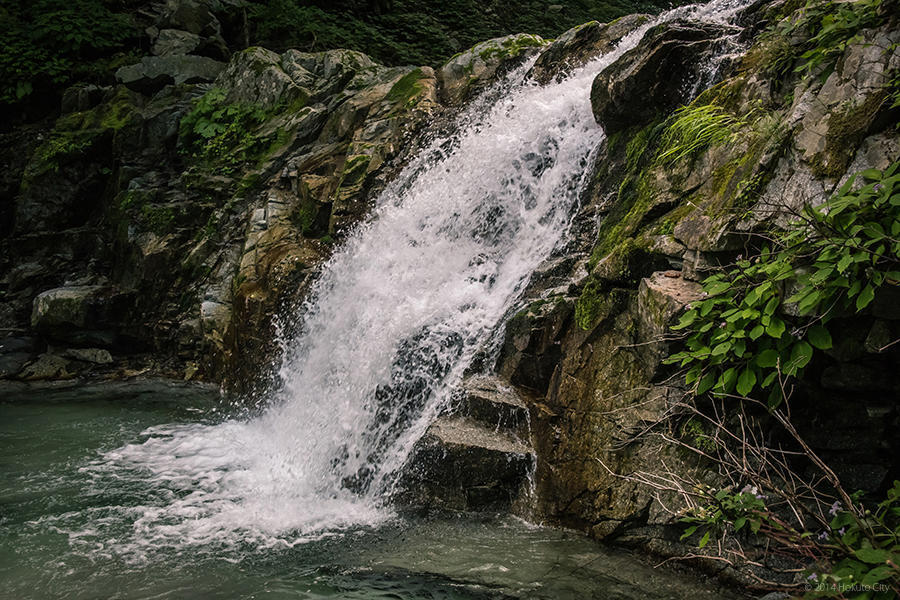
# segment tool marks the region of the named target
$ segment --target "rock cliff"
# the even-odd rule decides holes
[[[897,103],[900,35],[895,3],[877,3],[846,36],[821,45],[816,32],[796,26],[806,9],[793,2],[761,1],[741,10],[735,27],[682,20],[651,27],[638,45],[597,74],[590,97],[595,117],[608,135],[592,166],[592,178],[566,245],[538,271],[508,321],[490,385],[466,393],[457,413],[440,417],[415,455],[431,457],[416,474],[411,500],[462,509],[525,506],[518,492],[532,469],[536,495],[528,498],[531,515],[669,556],[685,552],[676,523],[680,495],[653,484],[653,477],[676,476],[717,485],[723,480],[700,455],[685,451],[678,439],[696,444],[709,434],[676,408],[689,389],[665,360],[677,347],[669,329],[687,305],[704,297],[700,282],[715,268],[732,263],[808,205],[819,205],[860,170],[885,169],[900,158]],[[529,34],[491,40],[453,58],[443,68],[383,67],[360,53],[339,50],[317,53],[251,48],[228,57],[218,52],[215,30],[171,26],[160,31],[152,56],[119,72],[115,87],[73,87],[65,96],[62,115],[49,127],[30,126],[5,135],[0,273],[0,377],[22,381],[147,373],[220,381],[245,392],[276,356],[277,316],[297,306],[334,244],[367,214],[372,198],[416,149],[418,137],[448,124],[455,110],[506,70],[539,53],[529,75],[539,85],[607,51],[650,18],[637,14],[609,24],[587,23],[550,43]],[[850,487],[877,493],[899,475],[898,402],[897,289],[892,283],[860,315],[834,321],[834,347],[815,359],[798,385],[794,405],[801,432]],[[732,580],[751,581],[774,565],[743,566],[709,560],[706,565]],[[710,117],[715,126],[679,138],[678,121],[687,115]]]

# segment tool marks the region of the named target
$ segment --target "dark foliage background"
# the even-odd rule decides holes
[[[551,38],[571,27],[591,20],[608,21],[633,12],[657,12],[671,3],[663,0],[526,0],[514,3],[491,0],[224,0],[214,3],[227,41],[232,50],[258,44],[280,51],[291,48],[313,51],[335,48],[348,48],[365,52],[383,64],[440,65],[452,55],[486,39],[524,31]],[[151,24],[146,0],[1,0],[0,5],[0,105],[33,104],[55,106],[63,88],[77,81],[104,84],[112,83],[116,67],[135,62],[150,49],[145,29]]]

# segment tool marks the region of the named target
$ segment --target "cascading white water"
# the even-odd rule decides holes
[[[542,87],[523,80],[527,65],[500,83],[506,89],[474,103],[459,119],[457,132],[428,146],[378,199],[373,216],[350,237],[327,264],[308,302],[296,340],[284,340],[289,351],[280,370],[282,383],[269,408],[256,418],[211,425],[179,425],[150,428],[142,441],[109,452],[82,471],[101,485],[111,476],[150,485],[139,505],[96,517],[134,523],[130,534],[106,543],[139,551],[169,547],[293,544],[345,526],[377,523],[391,515],[386,503],[394,478],[414,445],[446,402],[447,396],[533,272],[563,239],[586,177],[590,156],[604,138],[591,113],[588,90],[596,73],[638,42],[647,28],[663,20],[685,17],[724,21],[743,3],[732,0],[672,10],[623,39],[618,49],[573,72],[565,80]],[[74,538],[93,545],[103,532],[73,532]]]

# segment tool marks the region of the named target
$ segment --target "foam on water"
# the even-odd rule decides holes
[[[525,81],[526,64],[461,115],[454,135],[433,141],[377,200],[373,216],[353,233],[327,264],[299,318],[298,336],[283,342],[288,351],[280,370],[281,384],[272,394],[271,406],[255,418],[212,425],[182,424],[149,428],[137,442],[107,452],[80,471],[101,495],[113,487],[129,491],[121,504],[95,510],[92,529],[69,530],[73,543],[102,554],[118,552],[141,558],[151,551],[205,547],[209,549],[292,545],[358,525],[375,525],[393,517],[388,503],[395,478],[414,445],[447,401],[448,394],[513,302],[533,271],[565,237],[594,152],[604,136],[591,114],[589,91],[594,75],[637,42],[649,26],[683,16],[725,22],[743,4],[735,0],[672,10],[628,36],[617,49],[555,83],[541,87]],[[65,530],[66,515],[52,517]]]

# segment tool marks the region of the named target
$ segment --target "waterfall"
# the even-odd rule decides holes
[[[299,319],[296,338],[281,341],[288,350],[280,370],[281,384],[263,413],[251,419],[233,419],[215,425],[181,424],[148,428],[140,441],[108,452],[82,471],[100,485],[112,476],[142,488],[142,501],[111,517],[131,524],[127,532],[106,541],[141,553],[167,547],[291,545],[347,527],[376,524],[392,516],[388,500],[394,480],[413,447],[443,407],[451,391],[539,265],[564,239],[590,169],[591,156],[605,136],[592,117],[588,92],[595,74],[637,43],[648,27],[677,17],[726,21],[743,3],[733,0],[671,10],[626,37],[617,49],[572,72],[566,79],[541,87],[525,79],[528,63],[497,84],[502,87],[472,103],[459,117],[454,133],[428,144],[377,199],[372,216],[350,235],[325,266]],[[98,532],[80,532],[80,540],[98,539]]]

